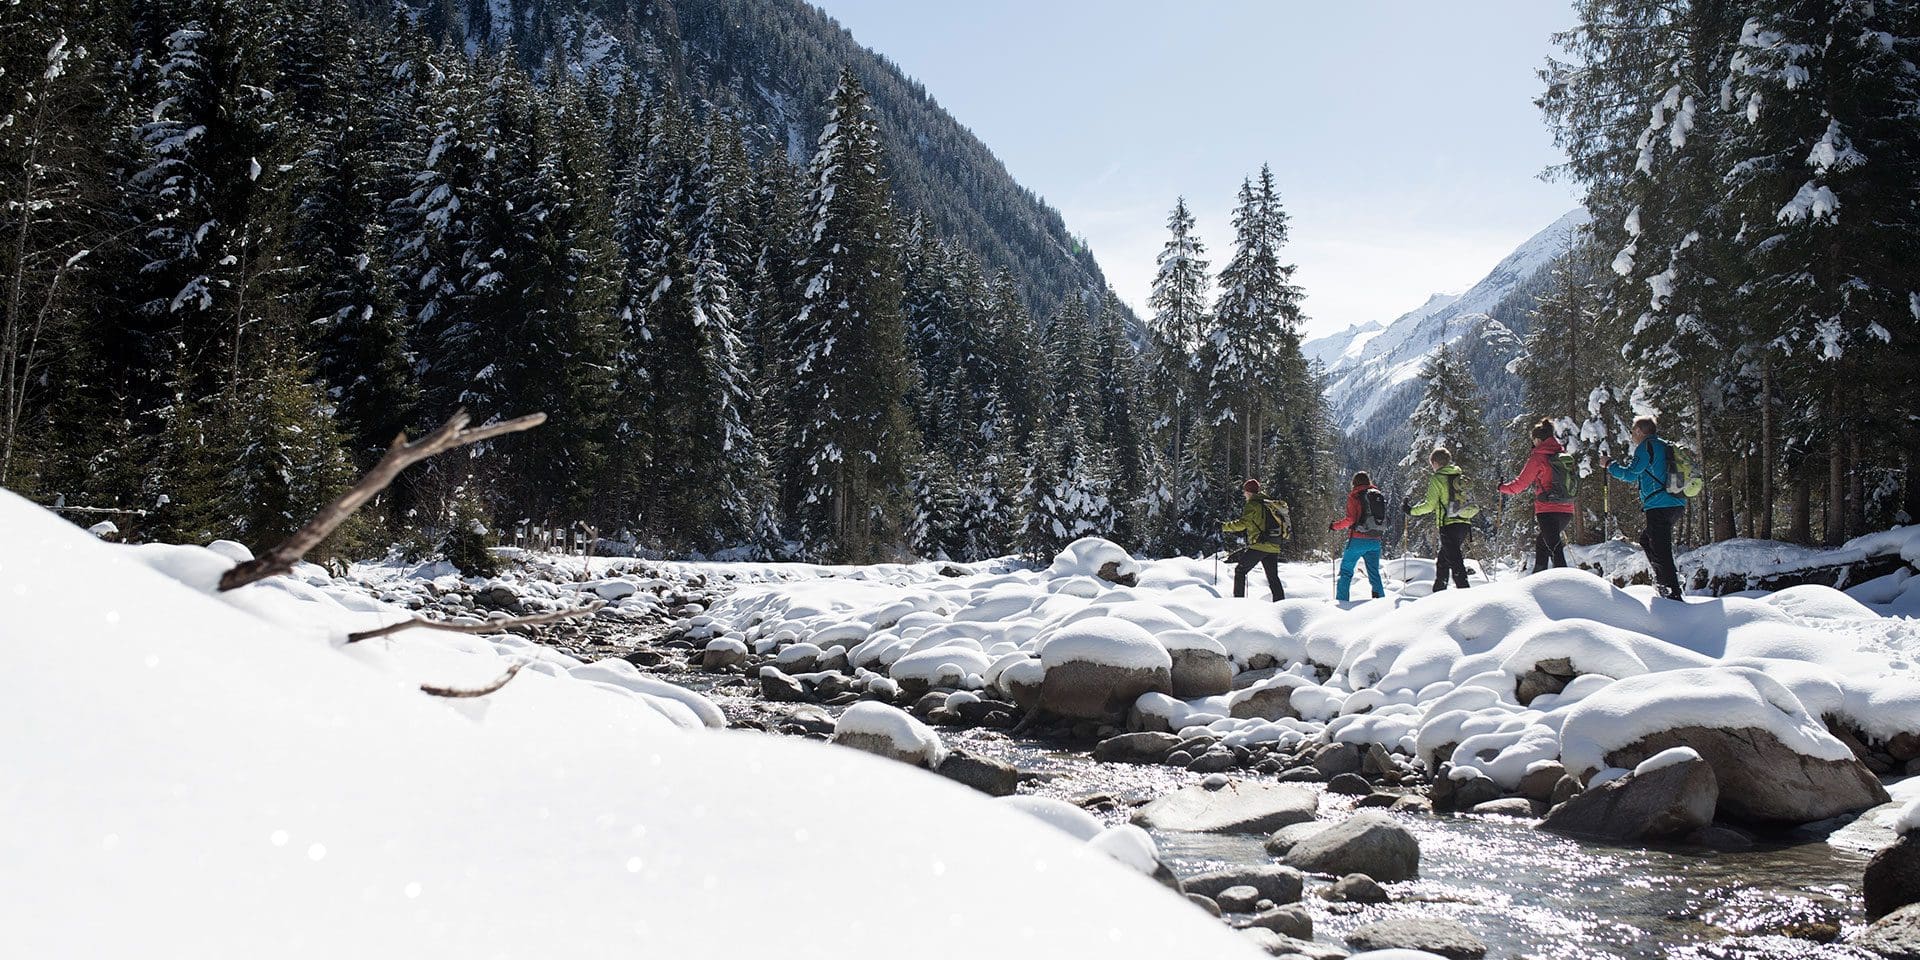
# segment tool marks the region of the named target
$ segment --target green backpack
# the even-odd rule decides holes
[[[1256,542],[1273,544],[1291,539],[1290,518],[1289,505],[1284,501],[1273,499],[1264,499],[1263,504],[1266,523],[1255,538]]]
[[[1698,497],[1704,487],[1703,479],[1695,475],[1690,455],[1686,450],[1662,438],[1657,438],[1667,452],[1666,465],[1665,488],[1669,494],[1691,498]]]

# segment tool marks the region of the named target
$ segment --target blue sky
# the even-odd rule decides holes
[[[1014,177],[1061,210],[1070,229],[1085,237],[1121,297],[1142,310],[1174,198],[1187,196],[1216,269],[1227,258],[1230,207],[1241,178],[1270,162],[1293,220],[1290,253],[1307,296],[1310,336],[1369,320],[1391,320],[1436,292],[1464,290],[1513,248],[1577,204],[1572,186],[1538,180],[1541,169],[1562,160],[1531,101],[1540,87],[1534,73],[1551,50],[1550,34],[1574,22],[1565,0],[1475,0],[1471,2],[1141,2],[1133,0],[813,0],[865,44],[896,62],[1001,157]]]

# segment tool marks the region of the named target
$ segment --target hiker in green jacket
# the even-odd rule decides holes
[[[1425,499],[1417,505],[1403,497],[1403,511],[1409,515],[1435,514],[1440,538],[1433,591],[1437,592],[1447,589],[1450,574],[1454,586],[1464,589],[1469,586],[1464,554],[1466,541],[1471,531],[1471,522],[1480,510],[1466,504],[1465,478],[1458,466],[1453,464],[1450,451],[1443,447],[1433,449],[1429,461],[1433,472],[1429,479]]]
[[[1284,589],[1277,572],[1280,544],[1284,531],[1270,530],[1275,522],[1267,505],[1271,501],[1262,494],[1259,480],[1250,478],[1243,483],[1243,494],[1246,502],[1240,519],[1224,522],[1221,529],[1226,533],[1240,532],[1246,535],[1247,545],[1234,553],[1231,559],[1234,563],[1234,597],[1245,597],[1247,575],[1255,565],[1263,567],[1273,601],[1284,600]]]

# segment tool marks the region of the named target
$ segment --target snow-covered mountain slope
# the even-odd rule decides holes
[[[1544,281],[1550,264],[1567,249],[1569,235],[1589,219],[1585,210],[1574,209],[1522,244],[1469,289],[1458,295],[1437,294],[1419,307],[1386,324],[1365,323],[1304,344],[1305,355],[1324,364],[1328,380],[1327,397],[1340,429],[1351,436],[1374,422],[1392,425],[1404,423],[1419,399],[1418,373],[1427,358],[1440,346],[1466,340],[1470,364],[1476,369],[1504,369],[1524,332],[1525,309],[1532,305],[1514,302],[1515,294],[1530,293]],[[1490,351],[1507,354],[1498,358],[1480,355]]]

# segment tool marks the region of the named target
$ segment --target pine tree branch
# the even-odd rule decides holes
[[[318,545],[362,505],[385,489],[404,468],[452,449],[537,426],[547,419],[543,412],[467,430],[469,415],[460,409],[439,428],[419,440],[410,442],[404,432],[397,436],[379,462],[352,487],[299,528],[289,538],[263,555],[234,567],[224,574],[218,588],[224,592],[268,577],[288,573],[307,552]]]
[[[352,643],[388,635],[410,628],[420,628],[471,634],[496,633],[517,627],[546,624],[591,615],[605,606],[605,601],[596,600],[584,606],[522,617],[491,620],[477,624],[461,624],[415,617],[369,630],[350,633],[345,642]]]
[[[475,688],[458,688],[444,687],[427,684],[420,684],[421,691],[432,696],[451,698],[475,698],[495,692],[502,688],[518,674],[531,661],[521,660],[513,663],[499,678],[483,687]]]

